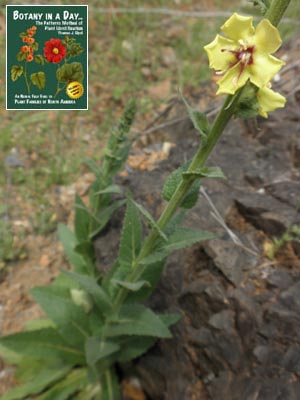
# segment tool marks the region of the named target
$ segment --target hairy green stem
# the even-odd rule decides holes
[[[291,0],[273,0],[265,15],[265,18],[269,19],[270,22],[276,27],[279,23],[287,8],[288,7]]]

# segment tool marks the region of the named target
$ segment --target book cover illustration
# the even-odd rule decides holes
[[[88,27],[87,23],[88,9],[87,5],[57,5],[53,6],[35,5],[26,5],[18,6],[6,5],[6,110],[51,109],[75,109],[88,110],[88,68]]]

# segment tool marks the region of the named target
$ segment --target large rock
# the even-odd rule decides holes
[[[169,258],[161,281],[148,302],[154,310],[177,312],[183,317],[173,329],[174,337],[170,340],[160,341],[144,356],[135,362],[135,368],[150,399],[159,400],[300,400],[300,266],[295,260],[299,259],[299,242],[289,243],[289,251],[294,257],[273,261],[263,257],[262,250],[264,240],[279,237],[293,225],[300,224],[299,204],[300,198],[299,165],[290,149],[300,131],[299,116],[296,123],[289,121],[289,108],[278,113],[278,121],[259,121],[259,133],[240,122],[234,122],[222,137],[209,162],[222,168],[228,180],[204,180],[204,190],[197,205],[188,214],[186,226],[214,231],[219,235],[218,239],[175,253]],[[158,216],[163,206],[161,191],[164,181],[171,171],[193,156],[199,138],[188,124],[181,136],[175,128],[176,146],[172,151],[168,160],[159,163],[153,171],[131,171],[128,177],[120,179],[120,183],[132,190],[136,199],[143,204],[154,216]],[[117,236],[121,225],[121,213],[113,221],[109,230],[95,243],[101,263],[106,269],[117,251]],[[167,132],[166,141],[173,137]]]

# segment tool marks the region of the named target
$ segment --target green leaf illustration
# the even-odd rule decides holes
[[[42,55],[38,54],[40,55],[36,55],[34,58],[34,60],[37,64],[44,65],[45,61]]]
[[[78,62],[72,62],[74,63],[67,64],[67,63],[58,68],[56,74],[58,81],[63,82],[67,82],[76,81],[80,82],[83,80],[84,76],[82,64]]]
[[[16,81],[21,75],[22,77],[23,71],[23,67],[21,66],[13,65],[11,69],[11,77],[12,81]]]
[[[22,61],[26,60],[27,55],[25,55],[27,54],[20,51],[17,55],[17,61],[21,62]]]
[[[36,86],[41,90],[45,88],[46,80],[46,78],[45,73],[40,71],[40,72],[35,73],[31,74],[30,78],[31,78],[32,83]]]

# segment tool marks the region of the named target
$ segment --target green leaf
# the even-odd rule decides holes
[[[156,229],[161,238],[162,238],[166,241],[168,240],[167,236],[164,233],[159,227],[156,222],[152,217],[148,211],[141,205],[137,203],[133,200],[132,199],[130,200],[142,215],[143,216],[144,216],[148,223],[149,223],[150,227]]]
[[[73,302],[71,298],[70,291],[62,287],[51,285],[50,286],[38,287],[33,288],[30,292],[36,301],[42,308],[47,315],[55,324],[59,333],[66,340],[72,345],[80,349],[82,348],[86,336],[90,335],[89,328],[88,317],[84,310]]]
[[[117,360],[120,363],[125,363],[130,361],[142,355],[148,351],[155,343],[158,339],[155,337],[150,337],[144,336],[140,337],[132,336],[133,337],[128,337],[121,342],[121,350]]]
[[[120,347],[119,345],[113,342],[105,341],[103,341],[97,338],[92,336],[87,338],[85,344],[85,352],[87,364],[91,366],[95,365],[99,360],[107,357],[110,355],[119,351]]]
[[[15,388],[11,390],[2,396],[0,400],[21,400],[26,398],[27,396],[36,394],[40,392],[50,385],[56,382],[64,376],[65,376],[68,371],[71,367],[65,366],[60,369],[56,368],[51,369],[46,367],[41,369],[40,373],[37,373],[33,380],[21,386]]]
[[[69,64],[67,63],[63,64],[60,68],[57,69],[56,76],[59,82],[68,82],[75,81],[82,82],[84,76],[82,64],[78,62],[74,62]]]
[[[127,337],[123,339],[120,343],[121,349],[117,361],[121,363],[128,362],[142,355],[148,351],[156,342],[157,338],[153,337],[138,337],[132,336],[134,337]],[[158,315],[163,322],[168,327],[178,322],[181,317],[177,314],[164,314],[162,315]]]
[[[39,47],[38,41],[37,43],[35,40],[35,42],[31,44],[31,47],[33,51],[37,51]]]
[[[17,55],[17,61],[21,62],[26,60],[27,56],[27,54],[20,51]]]
[[[150,283],[150,287],[142,287],[139,291],[135,292],[129,292],[128,297],[127,295],[126,303],[128,303],[146,300],[150,295],[155,288],[159,281],[161,277],[164,266],[165,265],[166,257],[160,259],[152,263],[147,263],[147,267],[143,271],[140,277],[140,280],[144,280]]]
[[[75,218],[74,222],[75,234],[79,242],[84,241],[89,237],[89,232],[91,220],[92,217],[89,210],[85,204],[80,197],[76,193],[75,200]]]
[[[226,177],[220,167],[203,167],[196,170],[188,172],[184,172],[183,175],[183,177],[195,176],[201,178],[219,178],[226,179]]]
[[[142,305],[136,304],[127,304],[122,306],[118,316],[116,316],[115,320],[106,328],[105,333],[109,337],[128,335],[147,336],[163,338],[170,338],[171,334],[169,330],[159,317],[151,310]]]
[[[192,121],[195,128],[200,134],[203,140],[206,141],[209,130],[210,129],[208,120],[205,114],[192,108],[185,99],[183,96],[182,98],[188,111],[189,116]]]
[[[30,75],[30,78],[32,82],[37,88],[41,90],[45,88],[46,82],[46,77],[44,72],[40,71],[41,72],[34,73]]]
[[[112,279],[112,283],[115,283],[120,286],[130,291],[136,292],[137,291],[144,287],[149,287],[151,286],[150,283],[144,280],[142,280],[135,282],[131,282],[121,281],[116,279]]]
[[[133,203],[129,198],[127,201],[127,207],[124,220],[120,243],[119,256],[120,263],[124,263],[126,265],[132,265],[136,259],[139,253],[141,247],[142,235],[142,227],[137,209]]]
[[[171,173],[164,184],[162,196],[163,196],[164,200],[169,201],[172,197],[183,178],[183,173],[187,171],[191,162],[188,162]],[[183,200],[180,206],[181,207],[186,209],[191,208],[195,205],[197,201],[199,196],[200,185],[200,181],[198,178],[192,185],[187,194]]]
[[[125,204],[125,200],[119,200],[114,202],[109,206],[101,209],[99,213],[97,215],[97,225],[91,233],[88,239],[92,239],[103,230],[111,218],[114,212]]]
[[[101,176],[101,169],[97,163],[91,158],[87,158],[82,162],[87,165],[92,172],[94,173],[95,177],[100,178]]]
[[[43,56],[39,54],[39,55],[34,56],[34,60],[37,64],[42,65],[44,65],[45,61]]]
[[[185,248],[194,244],[201,241],[213,239],[217,236],[209,232],[200,230],[192,230],[185,228],[180,227],[170,236],[167,243],[162,245],[155,251],[148,256],[141,260],[141,265],[150,265],[154,263],[162,261],[167,258],[169,254],[175,250],[179,250]]]
[[[241,94],[240,98],[234,113],[235,116],[241,118],[245,119],[254,117],[258,115],[259,109],[259,103],[257,97],[257,93],[259,89],[253,84],[249,84],[245,89]]]
[[[87,374],[87,370],[84,368],[78,368],[73,370],[63,379],[54,385],[51,385],[50,389],[49,389],[44,393],[36,398],[36,400],[65,400],[70,399],[70,396],[83,389],[88,383]]]
[[[111,193],[121,194],[123,193],[122,190],[119,185],[112,184],[104,189],[98,191],[93,194],[95,195]]]
[[[163,246],[163,250],[170,253],[176,250],[182,249],[192,245],[198,242],[212,239],[217,238],[215,234],[206,231],[198,230],[193,230],[186,228],[178,228],[169,238],[169,240],[167,244]]]
[[[6,354],[1,351],[2,348],[7,349],[20,355],[27,356],[36,359],[42,359],[61,358],[72,365],[75,363],[82,363],[84,360],[84,354],[80,351],[72,346],[67,340],[65,341],[55,328],[45,328],[34,331],[22,332],[10,335],[0,338],[0,343],[1,347],[0,351],[2,356],[6,359]]]
[[[69,57],[75,57],[80,55],[84,50],[80,43],[70,43],[68,46],[68,50],[67,52]]]
[[[84,260],[90,260],[90,262],[93,262],[94,256],[94,250],[93,243],[90,241],[86,241],[88,240],[80,242],[75,248],[75,251],[80,254],[86,259]]]
[[[182,317],[178,314],[174,313],[168,313],[166,314],[159,314],[160,319],[169,327],[177,323],[181,318]]]
[[[103,289],[100,285],[98,285],[95,279],[84,275],[68,271],[63,271],[63,273],[69,276],[81,285],[81,286],[87,293],[91,295],[96,305],[101,312],[105,315],[109,315],[112,311],[112,304],[110,299],[107,293]]]
[[[76,237],[70,230],[67,226],[63,224],[58,224],[58,232],[59,238],[63,245],[65,253],[69,261],[74,268],[76,272],[81,273],[86,273],[91,274],[91,270],[89,266],[82,256],[75,251],[75,248],[78,244]]]
[[[21,66],[13,65],[11,68],[11,77],[12,81],[16,81],[21,75],[22,77],[23,71],[23,67]]]
[[[109,368],[111,369],[108,369],[101,375],[100,380],[102,388],[101,395],[101,400],[121,400],[122,398],[119,381],[117,376],[113,368]]]

